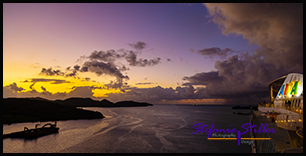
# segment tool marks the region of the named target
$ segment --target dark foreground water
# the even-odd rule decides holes
[[[204,106],[160,105],[155,105],[148,107],[94,108],[83,108],[102,112],[106,119],[82,120],[58,121],[57,124],[60,129],[58,134],[53,134],[32,140],[16,139],[7,138],[3,140],[3,153],[28,152],[35,153],[56,152],[65,153],[63,152],[76,153],[97,153],[106,152],[114,153],[118,152],[122,153],[141,152],[160,152],[164,153],[169,152],[179,153],[186,152],[190,153],[203,152],[205,153],[210,152],[218,153],[225,152],[239,153],[238,152],[250,153],[251,147],[247,142],[237,145],[238,140],[207,140],[207,133],[201,133],[191,134],[197,130],[193,128],[193,124],[201,123],[206,125],[210,128],[213,123],[215,128],[222,129],[234,128],[239,129],[244,124],[249,122],[248,116],[232,114],[240,110],[234,110],[227,106]],[[3,125],[3,133],[8,133],[23,130],[23,127],[34,128],[35,123],[18,123],[20,124]],[[248,132],[241,137],[250,137]],[[241,129],[241,132],[246,131]]]

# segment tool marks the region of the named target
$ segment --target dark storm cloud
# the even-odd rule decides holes
[[[195,51],[192,49],[190,50],[193,52],[195,52],[202,55],[207,57],[212,58],[216,56],[218,56],[223,59],[227,57],[227,55],[233,52],[233,50],[228,48],[221,49],[217,47],[213,47],[211,48],[206,48],[201,50]]]
[[[255,52],[264,58],[265,62],[271,62],[276,65],[277,68],[284,67],[290,70],[293,68],[300,72],[302,70],[303,58],[303,4],[294,3],[296,4],[287,3],[279,4],[262,4],[258,3],[254,4],[246,3],[240,4],[233,3],[229,4],[205,4],[210,14],[213,18],[213,21],[219,25],[222,30],[222,33],[226,35],[231,34],[241,35],[251,43],[256,44],[261,48]]]
[[[141,50],[145,48],[146,47],[146,43],[141,41],[138,41],[138,42],[131,44],[129,44],[130,46],[137,50]]]
[[[210,72],[208,72],[198,73],[193,76],[188,77],[186,76],[182,79],[185,80],[186,80],[190,82],[190,84],[195,85],[207,85],[213,82],[214,83],[221,83],[223,80],[223,78],[219,76],[218,77],[218,72],[214,71]]]
[[[132,100],[139,101],[153,102],[153,103],[157,102],[158,103],[162,101],[162,100],[166,100],[168,101],[172,100],[193,99],[205,98],[209,97],[200,92],[202,88],[198,88],[196,89],[191,85],[187,85],[184,87],[176,87],[174,90],[172,87],[166,88],[159,86],[154,87],[146,88],[131,87],[125,88],[125,91],[121,91],[124,93],[111,93],[107,94],[109,99],[112,101]]]
[[[177,93],[179,98],[177,99],[193,99],[195,98],[195,94],[194,94],[196,90],[194,88],[190,83],[189,85],[186,86],[188,87],[176,87],[176,93]]]
[[[107,94],[109,99],[113,101],[131,100],[140,101],[144,101],[148,102],[155,101],[159,101],[163,99],[175,99],[177,98],[177,94],[176,94],[174,89],[170,87],[171,88],[164,88],[160,86],[156,86],[158,87],[146,88],[138,88],[136,87],[128,88],[129,91],[125,91],[124,93],[111,93]]]
[[[10,89],[11,89],[17,92],[18,91],[19,92],[25,89],[21,87],[18,87],[16,83],[15,82],[9,85]]]
[[[293,72],[302,73],[303,65],[303,22],[302,18],[303,14],[303,8],[302,4],[251,4],[247,3],[241,4],[233,3],[235,4],[205,4],[214,22],[218,24],[221,29],[223,34],[227,35],[232,34],[241,35],[251,43],[256,43],[259,47],[253,54],[246,53],[229,57],[225,60],[220,60],[215,63],[215,67],[218,71],[196,73],[195,75],[182,78],[187,81],[186,84],[197,85],[205,85],[206,87],[198,90],[195,96],[211,97],[216,98],[225,98],[232,103],[237,102],[241,103],[247,101],[255,103],[259,101],[267,100],[269,95],[268,88],[268,84],[275,79]],[[227,52],[232,52],[228,49],[222,49],[214,47],[210,49],[203,49],[196,52],[208,56],[214,55],[226,56]]]
[[[192,76],[182,78],[187,81],[193,85],[206,85],[205,89],[201,89],[198,93],[200,95],[204,95],[209,97],[218,98],[236,99],[239,98],[255,98],[259,99],[268,97],[269,94],[268,89],[268,83],[274,79],[278,77],[277,74],[281,73],[285,74],[281,69],[277,70],[273,64],[268,64],[259,58],[256,60],[256,56],[250,56],[246,54],[243,59],[238,59],[237,55],[232,56],[223,61],[217,61],[215,64],[215,68],[219,71],[206,72],[198,73]],[[274,74],[269,71],[274,70]]]

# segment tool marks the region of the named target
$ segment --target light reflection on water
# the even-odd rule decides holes
[[[206,138],[207,134],[191,134],[196,131],[191,127],[197,123],[201,123],[209,125],[213,124],[218,128],[228,128],[229,124],[232,127],[239,127],[248,121],[248,117],[236,115],[232,114],[233,110],[229,107],[220,106],[214,107],[211,106],[203,107],[160,105],[155,105],[151,107],[93,108],[83,108],[101,112],[107,118],[90,120],[80,120],[58,121],[56,126],[60,127],[59,133],[49,135],[32,140],[14,139],[9,138],[3,140],[3,153],[27,152],[36,153],[61,152],[77,153],[82,152],[88,153],[93,152],[187,152],[249,152],[249,145],[243,144],[239,146],[236,141],[208,141]],[[23,127],[34,128],[36,123],[20,123],[9,125],[3,125],[3,134],[23,130]],[[42,125],[48,122],[42,122]]]
[[[56,152],[79,143],[89,137],[95,132],[99,130],[101,127],[105,127],[108,125],[103,123],[101,119],[95,120],[82,120],[60,121],[57,122],[57,126],[60,127],[59,133],[52,134],[35,139],[28,140],[24,139],[12,138],[8,138],[3,140],[3,152]],[[29,128],[34,128],[35,123],[23,123],[21,124],[13,124],[10,126],[4,126],[2,131],[6,134],[11,132],[23,130],[24,125]],[[41,125],[42,125],[48,122],[42,122]]]

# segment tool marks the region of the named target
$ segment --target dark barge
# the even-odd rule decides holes
[[[32,139],[47,135],[55,133],[58,133],[59,129],[59,127],[56,127],[56,122],[55,120],[55,124],[48,123],[41,127],[42,128],[37,128],[38,125],[40,125],[40,124],[36,124],[35,127],[35,129],[29,129],[26,127],[25,126],[23,131],[15,132],[7,134],[3,134],[3,139],[8,138],[19,138]]]

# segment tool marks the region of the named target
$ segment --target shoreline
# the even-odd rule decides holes
[[[3,118],[3,125],[9,125],[18,123],[22,123],[31,122],[31,123],[38,122],[49,122],[58,121],[77,120],[84,120],[97,119],[101,119],[105,118],[102,113],[86,110],[77,109],[75,110],[71,109],[73,110],[68,110],[70,111],[69,114],[73,114],[75,113],[79,116],[74,115],[68,116],[56,116],[48,118],[48,117],[41,116],[37,116],[35,117],[31,116],[11,115],[4,115]]]
[[[38,100],[28,99],[20,99],[14,98],[16,99],[3,99],[3,125],[8,124],[9,125],[13,123],[35,122],[54,121],[68,120],[87,119],[99,119],[104,118],[103,113],[88,110],[78,109],[75,107],[69,106],[65,106],[49,101]]]
[[[102,113],[95,111],[88,110],[84,110],[79,107],[102,107],[100,108],[109,107],[139,107],[154,106],[151,104],[142,102],[126,101],[122,101],[115,103],[113,103],[105,99],[101,101],[96,101],[89,98],[71,98],[64,100],[60,100],[52,101],[45,99],[36,97],[38,98],[3,98],[3,125],[5,124],[9,125],[15,123],[34,122],[57,121],[73,120],[92,119],[100,119],[105,118]]]

